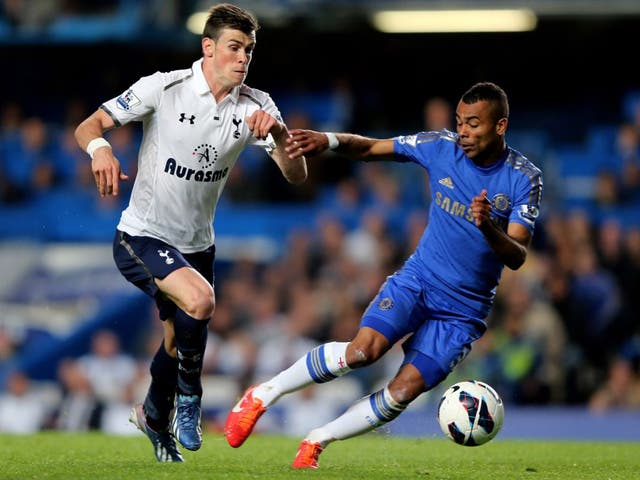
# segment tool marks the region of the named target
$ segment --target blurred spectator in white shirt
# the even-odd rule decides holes
[[[41,394],[34,388],[29,377],[22,372],[16,371],[8,376],[6,391],[0,394],[0,432],[16,434],[28,434],[37,432],[44,428],[51,413],[49,406]]]

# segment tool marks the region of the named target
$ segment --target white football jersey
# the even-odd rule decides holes
[[[132,121],[143,121],[143,135],[138,158],[138,168],[129,203],[120,218],[118,229],[135,236],[149,236],[166,242],[184,253],[199,252],[214,244],[213,220],[217,203],[232,168],[241,152],[249,144],[262,146],[268,151],[275,146],[272,137],[263,142],[254,137],[246,124],[246,117],[260,108],[281,121],[281,115],[268,93],[242,85],[238,86],[218,104],[210,91],[202,70],[202,59],[198,59],[189,69],[155,73],[141,78],[121,95],[104,103],[101,108],[110,115],[117,127]]]

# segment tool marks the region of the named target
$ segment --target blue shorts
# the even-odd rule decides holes
[[[455,366],[467,356],[471,349],[471,344],[486,332],[486,325],[483,319],[474,317],[453,305],[441,291],[422,281],[405,267],[388,278],[366,310],[361,321],[361,327],[369,327],[381,333],[393,344],[410,334],[403,346],[405,356],[402,364],[412,364],[419,370],[428,388],[433,388],[445,379]]]
[[[113,253],[115,262],[122,275],[130,282],[155,299],[162,320],[174,317],[177,306],[159,290],[154,280],[155,278],[162,279],[177,269],[184,267],[191,267],[198,271],[212,286],[214,282],[215,245],[202,252],[184,254],[168,244],[155,238],[140,236],[132,236],[116,229],[113,245]]]

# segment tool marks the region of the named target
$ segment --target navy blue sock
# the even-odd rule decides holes
[[[174,326],[176,343],[178,354],[178,375],[177,392],[180,394],[202,396],[201,374],[203,362],[203,358],[206,345],[208,329],[207,328],[208,320],[199,320],[189,316],[179,308],[174,319]]]
[[[166,351],[163,341],[153,358],[150,367],[151,379],[151,383],[144,402],[144,409],[148,424],[153,430],[158,431],[164,430],[168,426],[170,413],[173,407],[178,375],[178,362],[176,358],[170,356]]]

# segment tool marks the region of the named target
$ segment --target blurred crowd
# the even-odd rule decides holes
[[[247,152],[233,171],[224,195],[229,202],[258,201],[304,202],[318,206],[313,228],[288,231],[281,256],[265,264],[248,257],[218,264],[216,275],[217,304],[210,330],[204,368],[207,378],[232,380],[235,392],[277,373],[312,348],[325,341],[350,341],[359,326],[360,316],[387,276],[400,266],[414,248],[428,219],[429,200],[427,178],[416,168],[377,163],[356,164],[329,152],[324,158],[310,159],[310,180],[306,186],[289,188],[277,183],[274,167],[257,152]],[[590,209],[565,209],[551,199],[544,207],[528,260],[519,272],[505,270],[488,323],[490,328],[459,368],[444,383],[448,385],[459,379],[477,378],[492,384],[508,403],[520,405],[585,405],[596,411],[621,408],[640,408],[640,222],[624,225],[615,215],[593,216]],[[100,331],[93,340],[92,349],[85,357],[65,359],[59,366],[55,388],[44,391],[21,372],[13,372],[0,396],[0,431],[24,432],[47,428],[82,430],[97,428],[120,433],[130,404],[145,391],[144,379],[150,353],[158,346],[161,320],[153,318],[148,351],[121,351],[116,332]],[[78,149],[72,135],[76,123],[87,113],[81,104],[70,103],[63,125],[51,126],[38,117],[24,118],[18,103],[5,104],[0,121],[0,203],[10,207],[57,188],[85,189],[93,195],[94,186],[86,154]],[[610,168],[598,183],[593,206],[637,201],[640,188],[640,114],[634,122],[622,122],[611,148],[620,158],[618,171]],[[369,391],[397,370],[402,352],[393,350],[374,366],[351,373],[347,390],[356,395]],[[286,425],[295,426],[297,416],[325,414],[330,406],[312,386],[285,405]],[[134,126],[112,131],[108,138],[128,174],[135,175],[138,136]],[[451,128],[452,110],[449,101],[439,98],[425,102],[424,129]],[[0,358],[5,359],[19,351],[20,344],[0,324]],[[301,112],[290,112],[289,127],[318,127]],[[547,175],[545,182],[554,190],[556,180]],[[127,188],[115,202],[127,202]],[[229,398],[223,400],[221,408],[231,407]]]
[[[52,123],[37,115],[26,114],[19,102],[9,102],[4,105],[0,114],[0,205],[16,206],[55,191],[66,190],[72,191],[93,189],[95,184],[86,153],[80,150],[74,137],[75,128],[88,112],[83,102],[78,100],[69,102],[61,122]],[[109,133],[109,140],[122,164],[124,170],[135,175],[139,140],[135,126],[126,126]],[[127,184],[123,184],[125,191],[123,197],[124,202],[128,194]]]

